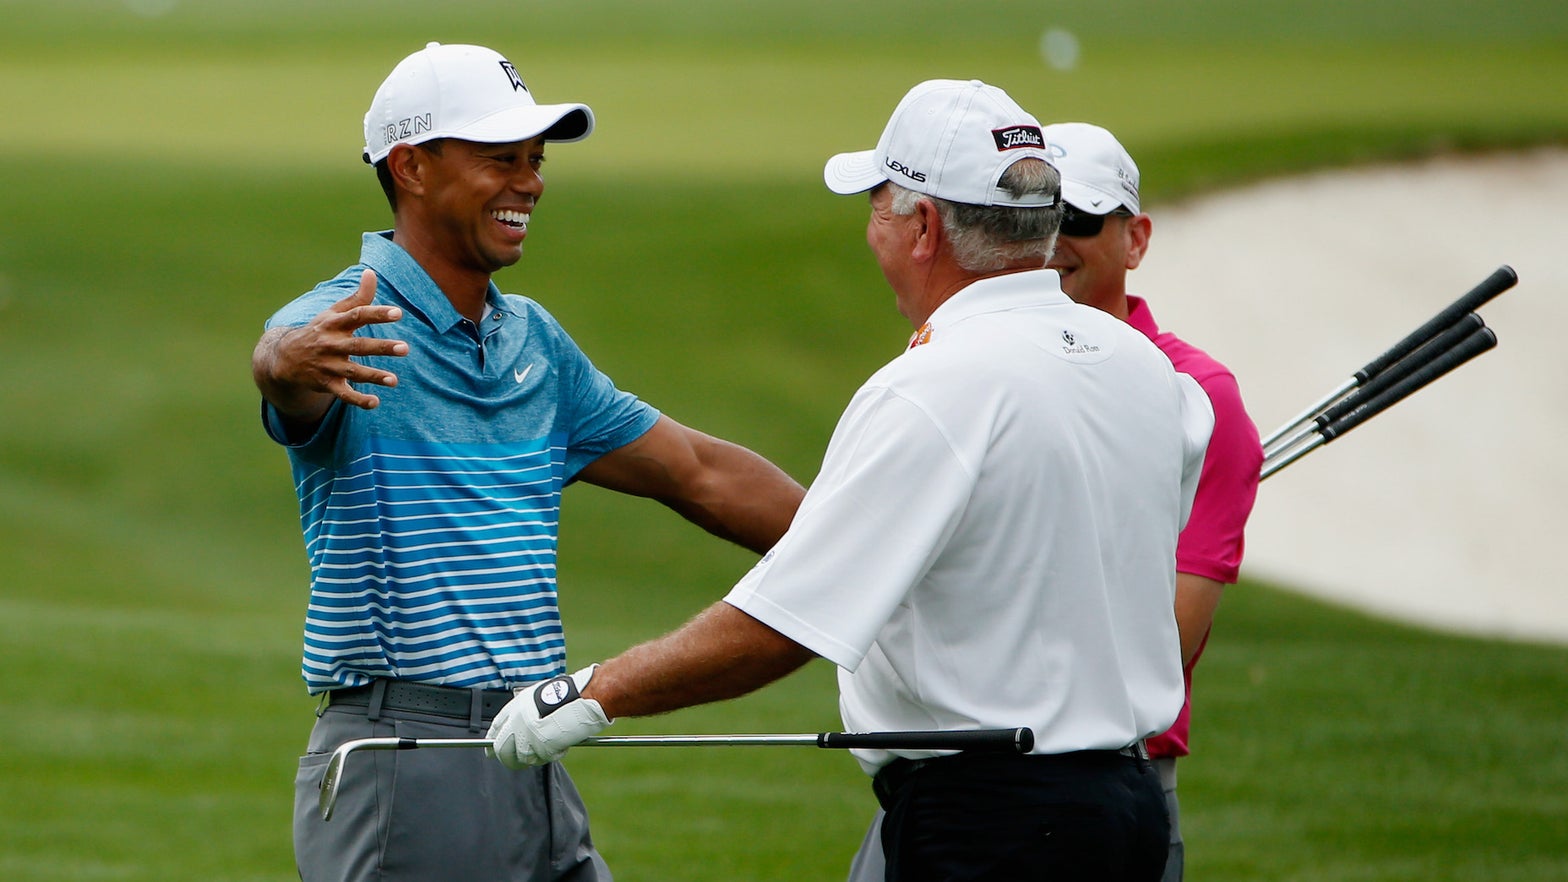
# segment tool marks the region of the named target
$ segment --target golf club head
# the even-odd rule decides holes
[[[408,737],[372,737],[346,741],[334,750],[327,763],[319,789],[319,805],[322,821],[329,820],[339,793],[347,757],[352,752],[358,750],[405,750],[423,747],[430,748],[444,747],[459,748],[490,747],[491,742],[487,739],[420,739]]]
[[[335,750],[329,759],[320,785],[319,800],[319,810],[323,821],[330,820],[335,803],[346,757],[353,748],[353,744],[344,744]]]

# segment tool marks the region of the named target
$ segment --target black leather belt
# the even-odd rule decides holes
[[[339,705],[367,708],[375,718],[383,710],[405,711],[448,717],[462,720],[491,719],[512,699],[513,693],[509,690],[466,689],[405,681],[380,679],[368,685],[329,691],[326,706]]]
[[[968,763],[991,765],[1012,763],[1091,762],[1111,757],[1122,757],[1148,761],[1149,757],[1144,741],[1140,740],[1131,745],[1115,750],[1088,750],[1057,754],[961,753],[917,760],[899,757],[880,769],[873,778],[872,785],[873,791],[884,810],[890,808],[899,792],[914,773],[925,767],[938,766],[956,772],[962,770]]]

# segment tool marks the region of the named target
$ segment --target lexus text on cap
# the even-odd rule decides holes
[[[1139,171],[1131,157],[1116,138],[1104,128],[1086,123],[1072,122],[1047,125],[1043,131],[1051,146],[1052,160],[1061,174],[1063,199],[1074,208],[1084,212],[1103,215],[1123,206],[1134,213],[1139,213]]]
[[[571,142],[585,139],[595,127],[593,113],[585,104],[537,104],[516,68],[499,53],[481,46],[432,43],[402,60],[380,86],[364,119],[364,160],[372,165],[382,160],[397,143],[417,144],[442,137],[485,143],[511,143],[543,135],[549,141]]]
[[[923,194],[958,203],[991,206],[1052,206],[1056,201],[1053,195],[1031,194],[1019,200],[996,185],[1003,172],[1019,159],[1032,158],[1051,161],[1040,123],[1000,89],[977,80],[929,80],[911,89],[897,105],[874,150],[837,154],[827,161],[823,177],[830,191],[844,195],[864,192],[888,181]]]

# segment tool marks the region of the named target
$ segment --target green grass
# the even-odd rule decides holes
[[[428,39],[488,41],[509,53],[545,100],[588,100],[601,120],[593,139],[551,149],[550,184],[522,265],[500,274],[502,287],[538,296],[615,379],[681,420],[749,445],[809,480],[843,402],[908,334],[861,240],[863,202],[829,196],[818,178],[826,155],[871,144],[897,96],[925,76],[979,76],[1002,84],[1045,119],[1095,119],[1120,131],[1143,167],[1150,202],[1296,170],[1416,155],[1568,140],[1568,108],[1551,85],[1568,81],[1568,8],[1559,3],[1116,2],[1043,11],[1038,3],[828,3],[557,3],[217,2],[117,2],[0,0],[0,536],[0,700],[9,722],[0,756],[0,878],[24,880],[290,880],[290,784],[312,706],[297,677],[306,569],[285,459],[260,433],[246,362],[262,320],[283,301],[355,258],[359,231],[387,223],[384,203],[359,159],[359,115],[394,60]],[[1567,649],[1466,640],[1376,622],[1261,585],[1231,590],[1199,678],[1195,754],[1182,768],[1193,879],[1539,880],[1568,878]],[[847,756],[823,750],[576,751],[570,761],[621,880],[839,879],[872,807],[864,780]],[[751,562],[648,503],[580,487],[568,492],[560,571],[573,660],[582,664],[670,628],[722,593]],[[615,726],[617,731],[812,731],[836,726],[832,671],[820,664],[741,702]],[[1039,33],[1055,25],[1081,38],[1082,65],[1058,72],[1039,59]]]
[[[1152,163],[1163,149],[1196,147],[1199,153],[1308,138],[1273,162],[1262,148],[1243,167],[1254,174],[1382,155],[1543,140],[1559,134],[1564,111],[1549,85],[1568,81],[1568,13],[1561,3],[1362,5],[1350,10],[1309,2],[1167,4],[1122,0],[1136,26],[1107,28],[1111,9],[1060,21],[1025,2],[989,3],[956,17],[941,3],[683,4],[684,17],[645,3],[549,4],[529,11],[543,21],[496,14],[516,4],[463,3],[472,15],[433,14],[427,24],[385,22],[388,3],[313,3],[293,17],[268,5],[211,2],[181,5],[165,18],[136,17],[121,3],[68,0],[46,8],[0,0],[0,11],[27,9],[0,38],[0,81],[7,85],[8,124],[0,130],[0,153],[42,153],[93,160],[104,155],[234,167],[357,171],[361,115],[376,85],[397,59],[427,39],[484,41],[508,51],[542,100],[586,100],[600,117],[600,136],[559,148],[561,166],[599,177],[814,181],[826,154],[872,144],[890,107],[913,82],[933,76],[980,77],[1002,85],[1044,119],[1093,119],[1115,128],[1155,173],[1148,176],[1156,194],[1181,174]],[[1073,70],[1054,70],[1040,59],[1040,34],[1061,25],[1080,33],[1082,60]],[[84,32],[62,17],[84,9],[103,9],[102,19]],[[890,18],[903,23],[890,34],[879,30]]]

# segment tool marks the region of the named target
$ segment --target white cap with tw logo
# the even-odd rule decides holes
[[[996,185],[1003,172],[1021,158],[1051,159],[1039,122],[1000,89],[977,80],[930,80],[911,88],[894,111],[874,150],[837,154],[827,161],[823,180],[831,191],[845,195],[867,191],[887,181],[926,195],[958,203],[991,206],[1039,207],[1056,204],[1053,196],[1033,193],[1019,200]]]
[[[1061,173],[1064,200],[1074,208],[1084,212],[1103,215],[1123,206],[1134,213],[1139,213],[1139,171],[1128,152],[1110,132],[1096,125],[1075,122],[1046,125],[1044,132],[1050,143],[1053,162]]]
[[[567,142],[585,139],[595,126],[592,111],[584,104],[537,105],[514,66],[497,52],[480,46],[432,43],[399,62],[379,88],[364,119],[364,160],[371,164],[381,161],[397,143],[416,144],[439,138],[452,138],[483,143],[506,143],[527,140],[543,134],[547,140]]]

